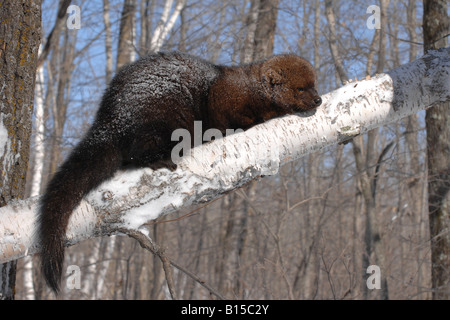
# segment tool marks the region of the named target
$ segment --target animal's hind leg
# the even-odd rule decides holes
[[[177,166],[171,159],[171,152],[176,143],[176,142],[170,140],[171,134],[170,132],[157,133],[153,130],[148,130],[144,129],[137,132],[130,148],[128,161],[134,165],[140,167],[149,167],[155,170],[161,168],[167,168],[173,171]]]

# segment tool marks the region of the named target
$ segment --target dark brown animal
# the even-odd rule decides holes
[[[68,157],[50,182],[41,200],[39,219],[39,234],[42,246],[41,257],[43,271],[47,284],[57,293],[59,289],[64,257],[64,240],[69,219],[73,211],[86,194],[111,177],[121,167],[128,165],[157,169],[163,167],[175,169],[176,165],[170,160],[171,150],[178,142],[170,140],[173,130],[184,128],[193,134],[195,121],[202,121],[203,130],[214,128],[224,133],[226,129],[246,129],[275,117],[313,109],[322,103],[315,88],[316,76],[313,68],[305,59],[292,55],[279,55],[257,63],[236,67],[218,66],[189,55],[180,53],[158,53],[143,58],[119,71],[104,94],[95,121],[85,136]]]

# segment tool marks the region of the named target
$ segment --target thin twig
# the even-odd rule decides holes
[[[171,295],[172,299],[176,300],[175,286],[174,284],[172,270],[170,267],[170,265],[176,268],[191,278],[205,288],[210,291],[210,293],[214,295],[221,300],[225,300],[225,297],[216,290],[210,286],[196,275],[174,262],[166,256],[163,249],[158,245],[151,240],[148,236],[141,232],[136,230],[132,230],[123,228],[119,228],[118,231],[125,234],[138,241],[143,248],[148,250],[160,258],[165,272],[167,284]]]
[[[183,267],[179,266],[179,265],[172,261],[170,261],[170,263],[171,265],[184,273],[200,284],[202,286],[208,290],[210,291],[210,293],[214,295],[221,300],[226,300],[226,298],[217,291],[210,286],[203,280],[201,279],[196,275],[192,273],[188,270]]]
[[[117,230],[125,234],[138,241],[143,248],[148,250],[160,258],[161,262],[162,262],[169,291],[173,300],[177,300],[173,278],[172,271],[170,267],[170,261],[165,254],[163,249],[159,246],[152,242],[152,241],[148,236],[143,233],[139,231],[135,230],[121,228]]]

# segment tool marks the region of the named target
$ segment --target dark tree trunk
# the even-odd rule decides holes
[[[5,1],[0,7],[0,109],[0,206],[4,206],[14,199],[23,198],[25,189],[26,174],[28,166],[30,141],[32,126],[32,120],[36,66],[41,33],[41,2],[28,0]],[[14,293],[16,269],[16,260],[0,266],[0,299],[14,299]]]
[[[441,299],[446,300],[450,299],[450,232],[450,195],[449,191],[450,185],[450,105],[447,101],[426,111],[427,150],[428,160],[429,219],[431,243],[432,277],[433,299]],[[447,14],[447,0],[423,0],[424,7],[423,24],[425,51],[446,47],[448,34],[450,33],[450,20]]]

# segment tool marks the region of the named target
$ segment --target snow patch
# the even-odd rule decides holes
[[[3,116],[4,115],[0,114],[0,154],[2,154],[2,156],[5,152],[5,147],[7,151],[10,148],[7,148],[9,140],[8,137],[8,132],[4,125],[3,124]]]
[[[112,179],[108,180],[103,183],[97,188],[89,193],[86,197],[87,200],[95,206],[104,207],[105,205],[109,205],[109,200],[120,198],[125,196],[130,193],[131,189],[132,188],[137,186],[143,174],[143,171],[153,171],[150,169],[135,169],[131,170],[127,170],[127,174],[123,174],[123,170],[116,173]]]
[[[1,168],[0,169],[1,170],[8,172],[10,170],[12,161],[11,152],[11,141],[9,137],[7,128],[4,126],[3,115],[4,114],[0,114],[0,158],[4,158],[2,163],[3,167]],[[5,175],[5,179],[4,183],[6,184],[6,182],[8,175]]]
[[[177,173],[174,174],[179,176],[175,179],[173,174],[163,174],[159,177],[153,177],[152,182],[149,188],[153,188],[157,193],[153,192],[147,192],[144,197],[139,199],[139,206],[131,207],[123,217],[124,224],[127,228],[138,229],[144,224],[161,216],[168,212],[184,206],[189,206],[196,199],[198,194],[203,192],[209,188],[212,188],[212,184],[204,181],[195,175],[187,174],[178,175]],[[166,182],[168,187],[156,188],[156,180],[162,184]],[[186,201],[186,194],[191,195],[190,201]],[[167,183],[172,180],[172,184]],[[158,171],[154,173],[160,173]]]

